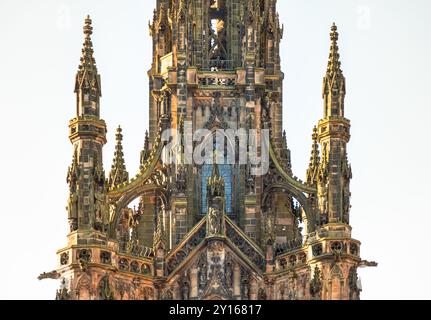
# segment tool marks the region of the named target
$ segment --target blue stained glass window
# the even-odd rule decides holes
[[[232,166],[228,164],[218,165],[220,175],[224,178],[225,186],[226,213],[230,214],[232,211]],[[204,164],[202,168],[202,212],[203,214],[207,213],[207,180],[212,174],[212,165],[208,164]]]

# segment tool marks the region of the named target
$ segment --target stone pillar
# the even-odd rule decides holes
[[[266,272],[269,273],[273,272],[274,270],[274,249],[272,244],[268,244],[267,246],[266,255]]]
[[[241,271],[239,263],[234,265],[233,284],[233,298],[237,300],[240,300],[241,298]]]
[[[250,282],[250,300],[258,300],[258,284],[256,280],[255,279],[251,279]]]
[[[194,300],[198,298],[198,269],[195,267],[191,269],[190,276],[190,300]]]
[[[172,289],[173,296],[173,300],[182,300],[181,290],[178,282],[178,278],[177,276],[174,280],[173,291]]]

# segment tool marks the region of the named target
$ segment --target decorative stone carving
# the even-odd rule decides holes
[[[69,195],[67,207],[68,215],[68,219],[70,226],[70,232],[75,232],[78,228],[78,202],[80,191],[80,186],[79,182],[81,177],[81,170],[79,166],[78,159],[78,152],[77,148],[75,148],[73,156],[72,166],[68,168],[67,181],[69,187]]]
[[[106,264],[110,265],[112,262],[111,253],[106,251],[101,251],[100,254],[100,261],[102,264]]]
[[[176,253],[172,255],[167,257],[167,268],[168,274],[172,272],[181,264],[191,251],[199,245],[205,238],[206,223],[204,223],[189,240],[176,250]]]
[[[259,288],[258,295],[258,300],[267,300],[267,296],[266,292],[264,288]]]
[[[109,275],[107,273],[100,281],[98,288],[99,295],[99,299],[102,300],[114,300],[114,292],[112,291],[109,279]]]
[[[313,256],[316,257],[322,255],[323,251],[323,249],[322,244],[318,243],[320,244],[313,245],[312,250]]]
[[[60,259],[60,264],[63,266],[68,264],[69,262],[69,253],[67,252],[65,252],[61,254]]]
[[[290,300],[296,300],[297,296],[297,279],[298,277],[294,270],[291,273],[290,271],[288,282],[288,288],[287,299]]]
[[[212,206],[214,207],[209,208],[208,219],[208,223],[209,229],[208,227],[209,232],[209,236],[219,235],[221,231],[222,215],[221,209],[216,206]]]
[[[154,292],[153,288],[147,287],[146,287],[141,290],[142,299],[145,300],[153,300],[154,298]]]
[[[181,299],[184,300],[189,300],[190,294],[190,279],[188,274],[187,272],[180,278],[179,283],[181,294]]]
[[[226,231],[227,237],[231,240],[233,244],[239,248],[241,252],[242,252],[259,268],[263,270],[265,264],[265,260],[263,256],[240,234],[228,223],[226,223]]]
[[[357,272],[357,268],[355,267],[351,267],[349,273],[349,279],[348,277],[349,285],[349,299],[352,300],[358,300],[360,299],[360,295],[361,289],[359,283],[359,278]]]
[[[130,271],[134,273],[140,273],[140,269],[141,270],[138,262],[136,261],[132,261],[130,265]]]
[[[316,266],[314,270],[314,274],[312,280],[310,284],[310,294],[312,299],[315,300],[319,300],[321,299],[322,281],[321,276],[321,272],[318,266]]]
[[[185,167],[181,166],[178,169],[178,171],[176,179],[176,185],[177,191],[181,194],[185,194],[187,189],[187,170]]]
[[[163,293],[161,297],[163,301],[164,300],[173,300],[173,294],[171,289],[166,289]]]
[[[146,264],[142,264],[141,270],[142,274],[147,275],[149,275],[151,272],[151,268],[150,266]]]
[[[200,290],[204,290],[205,286],[206,288],[207,280],[208,266],[207,261],[206,252],[203,252],[200,256],[198,262],[197,261],[198,275],[198,286]]]
[[[250,298],[250,274],[247,270],[243,269],[241,269],[241,299],[244,300],[249,300]]]
[[[358,247],[356,243],[350,243],[349,250],[350,250],[350,254],[354,255],[358,255],[359,251]]]
[[[264,245],[271,245],[275,243],[276,234],[275,223],[275,216],[272,211],[267,211],[264,215],[265,222],[264,227]]]
[[[122,257],[119,261],[119,269],[122,271],[129,271],[129,263],[127,259],[123,258]]]
[[[225,259],[225,282],[226,288],[230,289],[232,287],[233,281],[233,268],[231,255],[228,253],[227,252]]]
[[[91,262],[92,252],[90,249],[81,249],[77,251],[77,257],[78,261],[82,262],[86,262],[87,263]]]
[[[63,278],[61,283],[60,288],[56,293],[56,300],[71,300],[71,296],[67,288],[66,278]]]
[[[285,285],[286,284],[282,283],[279,288],[279,300],[285,300],[285,294],[286,288],[285,290]]]

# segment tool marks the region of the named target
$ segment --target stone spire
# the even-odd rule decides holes
[[[93,45],[92,41],[91,36],[93,32],[92,21],[88,14],[85,20],[85,24],[83,29],[84,37],[84,41],[82,51],[82,55],[80,60],[80,64],[78,68],[78,72],[76,77],[75,92],[77,92],[81,89],[90,90],[95,93],[97,97],[101,97],[100,77],[97,70],[96,63],[95,59],[93,55],[94,54]]]
[[[120,184],[128,181],[129,175],[126,169],[123,150],[122,141],[123,137],[120,125],[117,130],[116,137],[116,141],[117,141],[115,149],[114,157],[109,178],[109,187],[112,188]]]
[[[337,31],[337,27],[335,23],[332,24],[330,36],[331,42],[330,52],[327,71],[327,76],[332,79],[334,75],[342,75],[341,64],[339,60],[340,57],[339,52],[338,44],[337,42],[339,38],[339,35]]]
[[[312,184],[316,183],[320,162],[320,156],[318,140],[318,132],[317,127],[314,127],[313,131],[312,140],[313,140],[312,149],[310,160],[309,167],[307,171],[307,183]]]
[[[349,189],[350,175],[349,171],[343,174],[343,162],[347,155],[347,145],[350,139],[350,121],[344,117],[344,99],[346,94],[345,79],[342,73],[337,41],[338,37],[337,26],[333,24],[330,35],[331,41],[329,60],[326,74],[324,78],[323,85],[324,114],[318,125],[318,141],[322,148],[322,156],[318,181],[319,204],[322,217],[327,215],[329,223],[348,223],[348,219],[350,204],[350,193]]]
[[[337,31],[337,27],[334,23],[331,29],[330,37],[331,41],[330,51],[328,64],[326,74],[323,81],[324,116],[326,118],[334,116],[344,117],[344,111],[345,85],[345,79],[342,72],[338,45],[337,43],[339,35]]]
[[[75,117],[69,121],[69,138],[75,149],[74,160],[80,168],[80,174],[83,178],[74,186],[75,192],[71,192],[69,200],[69,219],[72,231],[78,231],[78,235],[75,240],[85,239],[89,243],[94,240],[91,234],[85,232],[95,228],[95,223],[101,216],[96,217],[96,211],[100,214],[104,205],[99,189],[104,185],[103,168],[103,147],[106,143],[106,122],[100,118],[100,101],[101,95],[100,76],[96,67],[91,36],[93,31],[91,18],[87,15],[83,30],[84,38],[79,67],[75,78],[76,110]],[[89,203],[85,205],[81,205],[85,202]],[[100,199],[95,201],[96,196]],[[72,181],[77,180],[73,177]],[[94,209],[97,204],[97,210]]]
[[[147,130],[145,133],[145,137],[144,148],[141,152],[140,163],[140,170],[143,170],[145,161],[148,159],[150,153],[149,148],[149,135]]]

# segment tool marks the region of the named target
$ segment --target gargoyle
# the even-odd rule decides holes
[[[47,273],[45,272],[38,276],[38,280],[51,279],[55,280],[60,278],[61,275],[56,271],[52,271]]]

